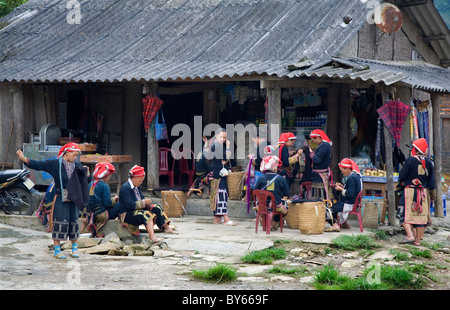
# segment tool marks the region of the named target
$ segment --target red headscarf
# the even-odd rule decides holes
[[[94,179],[99,180],[97,179],[102,179],[115,172],[115,168],[111,163],[107,162],[100,162],[96,164],[93,174]]]
[[[326,135],[324,131],[319,129],[315,129],[310,133],[310,137],[319,137],[324,141],[332,145],[332,143],[328,136]]]
[[[260,170],[263,171],[272,171],[278,167],[279,159],[277,156],[265,156],[261,162],[260,166]]]
[[[73,142],[70,142],[61,147],[57,157],[58,158],[62,157],[66,152],[74,152],[76,151],[81,153],[81,151],[77,144]]]
[[[288,133],[283,133],[281,134],[278,142],[279,144],[281,143],[285,143],[289,140],[297,139],[296,138],[296,136],[291,132],[286,132]]]
[[[423,155],[421,156],[426,156],[428,152],[428,145],[427,141],[423,138],[421,138],[416,140],[412,143],[412,145],[413,147],[411,152],[412,156]],[[426,165],[424,157],[420,158],[421,163],[424,169],[426,169]]]
[[[143,167],[136,165],[132,167],[129,172],[131,177],[140,177],[145,176],[145,171]]]
[[[360,174],[360,170],[358,165],[352,160],[348,158],[345,158],[341,160],[341,161],[338,165],[340,166],[338,167],[346,168],[350,169],[358,174]]]
[[[427,141],[423,138],[421,138],[416,140],[412,143],[413,147],[411,152],[412,154],[412,156],[421,155],[427,155],[428,149],[428,145]]]

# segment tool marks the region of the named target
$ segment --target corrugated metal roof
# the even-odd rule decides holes
[[[388,86],[398,82],[406,84],[414,88],[426,91],[450,92],[450,70],[420,61],[379,61],[357,58],[350,58],[332,57],[331,60],[321,62],[305,68],[293,71],[287,76],[292,77],[316,77],[338,79],[346,79],[368,81],[374,83],[383,83]]]
[[[66,19],[70,9],[66,8],[68,0],[30,0],[0,21],[0,63],[0,81],[45,82],[66,82],[154,80],[158,81],[241,76],[252,74],[284,76],[288,75],[287,65],[293,63],[306,56],[311,59],[321,59],[336,55],[356,33],[366,20],[369,9],[367,0],[323,0],[319,1],[295,0],[102,0],[81,0],[81,24],[69,24]],[[348,25],[343,22],[343,16],[349,16],[353,19]]]
[[[415,21],[421,30],[426,42],[427,42],[436,53],[441,60],[441,65],[445,67],[450,66],[450,32],[448,27],[437,10],[432,0],[427,1],[407,0],[397,0],[396,3],[402,10],[406,11],[409,16]]]

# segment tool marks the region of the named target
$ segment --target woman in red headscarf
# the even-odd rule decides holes
[[[145,197],[139,188],[145,177],[145,172],[143,167],[136,165],[129,170],[129,179],[121,187],[119,194],[119,215],[122,223],[132,234],[139,235],[139,226],[144,225],[148,232],[151,243],[161,242],[164,239],[155,237],[154,228],[153,228],[155,224],[166,233],[177,234],[169,225],[171,223],[166,214],[161,206],[152,203],[151,199]]]
[[[88,195],[88,190],[87,169],[75,160],[81,152],[77,144],[70,142],[63,146],[60,150],[57,159],[51,159],[43,161],[38,161],[26,158],[21,150],[17,150],[17,156],[25,165],[31,169],[45,171],[53,177],[55,183],[56,193],[54,197],[53,206],[49,214],[48,231],[51,231],[55,250],[54,257],[60,259],[66,258],[61,251],[60,244],[61,240],[69,239],[72,243],[72,257],[78,258],[77,243],[79,235],[79,225],[78,227],[79,212],[87,206],[89,200]]]
[[[331,160],[332,148],[332,143],[324,131],[319,129],[315,129],[310,133],[310,137],[314,143],[318,145],[317,149],[314,152],[310,147],[310,151],[309,155],[312,161],[312,182],[317,183],[322,183],[324,187],[326,198],[330,200],[329,185],[332,181],[332,174],[330,168],[329,168]]]
[[[347,177],[345,184],[337,182],[335,186],[336,191],[340,193],[339,201],[331,207],[332,218],[326,220],[333,226],[328,231],[340,231],[341,226],[344,228],[351,228],[346,221],[347,221],[348,212],[351,211],[358,195],[363,189],[363,184],[362,179],[358,165],[352,160],[345,157],[338,165],[340,170],[344,177]],[[340,225],[337,224],[337,219],[338,215],[340,220]]]
[[[406,237],[399,243],[411,243],[415,245],[420,245],[420,241],[424,234],[425,227],[430,220],[429,205],[427,192],[429,191],[431,200],[435,200],[436,196],[435,189],[434,170],[432,162],[428,157],[428,143],[423,137],[413,142],[413,147],[411,151],[411,157],[407,159],[399,173],[398,187],[403,188],[398,206],[397,214],[400,224],[405,229]]]
[[[301,153],[300,150],[294,154],[291,154],[289,150],[295,143],[297,137],[291,132],[281,134],[279,139],[278,144],[273,151],[272,154],[278,156],[279,160],[278,168],[277,173],[285,177],[288,182],[289,187],[291,185],[295,176],[295,171],[298,171],[299,167],[294,166],[299,164],[299,157]]]
[[[94,180],[89,185],[89,203],[87,207],[87,212],[81,232],[91,232],[93,237],[101,237],[104,235],[100,233],[101,228],[107,223],[109,219],[116,219],[119,213],[119,204],[117,202],[119,198],[116,194],[115,198],[111,198],[111,191],[108,184],[116,168],[109,162],[98,162],[94,169],[93,176]]]

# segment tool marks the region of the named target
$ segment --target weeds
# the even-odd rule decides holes
[[[282,264],[275,266],[271,269],[267,271],[268,273],[279,274],[295,276],[301,276],[305,275],[309,273],[306,267],[296,268],[288,268],[285,264]]]
[[[417,275],[403,268],[395,268],[377,265],[365,269],[362,277],[355,278],[351,278],[347,276],[341,275],[337,268],[329,264],[316,272],[313,284],[317,289],[326,290],[380,290],[403,289],[420,289],[424,287],[425,283],[422,274],[426,273],[423,267],[418,267],[414,269],[419,275]],[[375,281],[372,277],[375,272]]]
[[[285,258],[287,254],[283,248],[269,248],[263,250],[251,252],[242,257],[241,258],[244,263],[259,264],[267,265],[272,263],[274,260],[281,259]]]
[[[379,247],[379,246],[375,244],[373,238],[367,235],[350,235],[352,236],[346,235],[342,235],[332,240],[333,244],[337,247],[344,250],[369,249],[371,249],[375,247]]]
[[[235,281],[237,277],[236,274],[236,270],[226,265],[222,264],[218,264],[212,267],[207,270],[192,270],[192,275],[193,273],[194,278],[208,282],[214,282],[217,284]]]

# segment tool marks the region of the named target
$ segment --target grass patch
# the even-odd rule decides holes
[[[375,244],[374,239],[371,237],[367,235],[340,235],[340,236],[332,240],[334,246],[341,249],[346,250],[366,249],[371,249],[379,246]]]
[[[207,270],[192,270],[192,274],[196,279],[208,282],[213,282],[217,284],[235,281],[237,277],[236,274],[236,270],[226,265],[222,264],[218,264],[211,267]]]
[[[282,264],[275,266],[271,269],[267,271],[268,273],[295,276],[303,276],[309,274],[309,273],[306,267],[299,267],[301,268],[296,267],[292,268],[288,268],[285,264]]]
[[[378,240],[385,240],[385,241],[389,239],[389,237],[386,231],[377,229],[367,229],[370,231],[374,233],[375,235],[375,239]]]
[[[259,264],[267,265],[272,263],[274,260],[281,259],[285,258],[287,254],[283,248],[275,248],[271,247],[273,248],[268,248],[263,250],[257,251],[253,251],[247,254],[242,257],[241,258],[244,263]]]
[[[432,258],[432,255],[430,251],[428,250],[423,250],[412,248],[411,248],[409,252],[414,256],[417,257],[425,258],[430,259]]]
[[[423,267],[418,267],[414,270],[416,274],[402,268],[392,268],[392,267],[376,265],[365,269],[362,276],[357,278],[351,278],[345,275],[341,275],[338,269],[332,265],[328,264],[316,272],[313,285],[316,289],[323,290],[381,290],[404,289],[421,289],[426,285],[422,275],[427,273],[426,272]]]

